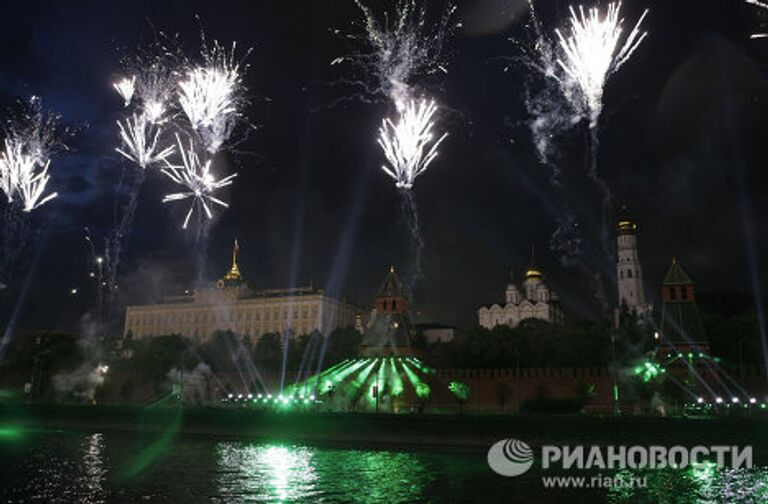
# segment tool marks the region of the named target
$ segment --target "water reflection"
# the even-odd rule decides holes
[[[220,443],[217,447],[218,473],[218,485],[221,498],[248,498],[261,501],[290,501],[310,497],[317,492],[317,477],[313,465],[313,450],[303,447],[293,447],[274,445],[261,446],[238,443]]]
[[[747,503],[768,502],[768,468],[736,469],[723,468],[719,470],[713,462],[707,462],[684,470],[674,469],[662,469],[643,471],[623,471],[618,474],[624,478],[646,478],[647,484],[645,488],[612,488],[609,493],[609,501],[614,503],[635,502],[670,502],[670,498],[674,495],[674,502],[680,504],[697,504],[726,502],[731,503]]]
[[[103,456],[104,446],[104,438],[102,433],[95,433],[84,437],[81,446],[83,453],[82,464],[83,468],[82,475],[79,479],[82,487],[84,496],[83,501],[88,502],[105,502],[104,484],[106,477],[105,461]]]
[[[348,500],[353,497],[356,502],[410,502],[423,498],[426,483],[431,479],[423,462],[415,454],[353,450],[329,450],[287,445],[263,445],[236,443],[220,443],[217,448],[218,478],[218,493],[221,498],[289,502],[293,501]]]

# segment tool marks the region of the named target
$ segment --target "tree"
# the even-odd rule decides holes
[[[357,356],[359,347],[362,342],[362,335],[353,327],[347,327],[345,328],[339,328],[335,330],[327,337],[328,339],[324,362],[326,367],[330,366],[349,358],[353,358]]]
[[[282,367],[282,339],[280,334],[276,333],[265,333],[258,341],[255,347],[253,356],[256,363],[261,367],[276,369]]]
[[[165,379],[168,372],[173,368],[184,365],[184,355],[190,347],[190,342],[181,335],[168,335],[166,336],[159,336],[139,341],[135,346],[133,355],[126,363],[128,367],[137,371],[143,380],[152,381],[156,383],[162,383]]]

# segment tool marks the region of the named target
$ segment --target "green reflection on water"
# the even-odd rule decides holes
[[[150,443],[140,450],[122,466],[119,472],[124,478],[132,478],[137,476],[158,461],[162,456],[167,455],[174,441],[178,435],[182,422],[183,416],[183,412],[182,408],[173,408],[170,412],[170,416],[160,435]]]
[[[17,440],[21,438],[23,434],[23,430],[21,427],[11,426],[0,426],[0,440],[5,440],[10,441]]]
[[[220,443],[217,447],[218,479],[219,495],[223,498],[241,498],[246,497],[260,500],[283,501],[309,497],[313,494],[317,476],[312,464],[313,450],[306,448],[300,448],[275,445],[250,445],[239,443]]]
[[[220,443],[217,447],[218,479],[218,495],[224,499],[237,497],[259,501],[281,501],[345,500],[353,496],[356,502],[408,502],[423,498],[425,484],[432,478],[418,456],[408,453],[381,452],[354,450],[323,450],[314,448],[276,444],[264,445],[236,443]]]

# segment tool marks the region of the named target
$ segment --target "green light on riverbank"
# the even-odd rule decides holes
[[[431,369],[425,366],[417,359],[410,357],[390,356],[388,357],[368,357],[349,360],[326,369],[318,375],[310,377],[304,381],[285,388],[284,394],[293,395],[301,394],[307,396],[315,391],[319,392],[321,401],[345,401],[347,406],[357,404],[360,400],[371,409],[375,408],[377,396],[380,406],[384,400],[387,408],[394,408],[392,400],[405,394],[408,387],[422,400],[429,395],[431,388],[422,380],[422,375],[432,373]]]
[[[0,440],[11,441],[20,439],[23,435],[23,429],[19,427],[7,426],[0,426]]]
[[[449,384],[449,389],[459,400],[466,401],[470,394],[470,389],[469,385],[461,382],[454,381]]]

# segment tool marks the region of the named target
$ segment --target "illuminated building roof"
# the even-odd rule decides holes
[[[692,285],[693,283],[692,279],[685,272],[677,262],[676,258],[673,258],[672,264],[663,282],[663,285]]]
[[[393,266],[390,266],[389,271],[381,288],[380,288],[377,298],[388,297],[393,297],[404,298],[404,292],[402,283]]]
[[[674,258],[672,264],[662,284],[662,299],[661,332],[662,342],[666,343],[685,344],[706,342],[706,337],[695,299],[693,280],[686,274]]]
[[[239,251],[239,247],[237,239],[235,239],[233,249],[233,260],[231,268],[217,284],[219,288],[238,286],[242,284],[243,280],[238,268],[237,259],[237,255]]]

